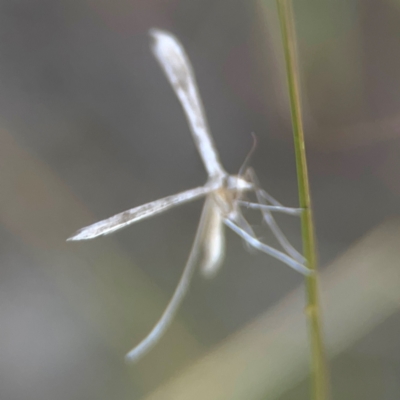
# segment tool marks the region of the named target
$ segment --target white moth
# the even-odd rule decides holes
[[[196,188],[136,207],[81,229],[67,240],[84,240],[111,233],[143,219],[156,215],[178,205],[206,196],[206,199],[193,245],[181,278],[170,302],[159,320],[149,334],[125,356],[128,361],[136,361],[155,345],[168,327],[173,319],[181,302],[187,291],[196,266],[200,262],[200,268],[206,276],[214,275],[223,261],[225,244],[224,225],[236,232],[248,245],[274,257],[306,276],[312,272],[305,266],[305,259],[290,244],[274,220],[272,212],[280,212],[298,216],[302,209],[285,207],[260,188],[253,170],[249,168],[237,175],[229,175],[224,169],[221,163],[208,127],[192,68],[181,43],[172,34],[158,29],[153,29],[149,32],[152,39],[152,50],[167,77],[183,108],[196,145],[208,174],[208,179],[204,186]],[[241,206],[260,210],[266,222],[282,247],[284,251],[277,250],[260,241],[240,211]],[[245,192],[254,192],[258,202],[254,203],[243,200]]]

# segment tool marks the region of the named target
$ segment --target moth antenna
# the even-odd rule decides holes
[[[243,176],[246,169],[250,161],[250,160],[254,153],[257,145],[257,138],[254,132],[251,133],[253,139],[253,143],[251,148],[246,157],[240,169],[239,170],[239,176]]]

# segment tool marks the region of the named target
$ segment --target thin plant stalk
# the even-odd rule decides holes
[[[311,368],[312,392],[314,400],[328,400],[328,369],[326,364],[318,290],[318,279],[314,229],[306,158],[300,98],[300,88],[297,61],[296,38],[291,0],[277,0],[277,5],[281,29],[286,66],[290,102],[296,161],[300,207],[304,210],[301,217],[302,235],[304,254],[307,261],[307,266],[315,273],[306,277],[306,289],[307,305],[306,312],[309,331],[311,354]]]

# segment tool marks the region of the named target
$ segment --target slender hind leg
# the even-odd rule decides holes
[[[264,220],[267,224],[278,241],[285,251],[294,259],[298,261],[303,265],[305,263],[305,259],[290,243],[277,224],[270,210],[266,207],[260,207],[260,211],[262,212]],[[258,180],[253,170],[250,168],[246,171],[255,187],[254,189],[258,202],[262,205],[268,206],[267,201],[268,201],[277,207],[283,207],[281,204],[266,192],[260,188]]]
[[[235,216],[230,220],[234,221],[234,223],[244,231],[251,236],[255,237],[256,236],[251,226],[241,213],[239,209]],[[254,246],[251,246],[249,242],[245,240],[244,239],[244,243],[248,251],[254,252]]]
[[[303,210],[302,208],[295,208],[280,206],[272,205],[268,205],[256,203],[245,201],[239,200],[238,203],[239,205],[244,206],[248,208],[262,210],[264,209],[273,212],[277,212],[284,213],[290,215],[296,216],[300,216]]]
[[[162,315],[148,335],[125,356],[125,360],[128,362],[135,362],[156,345],[170,325],[179,307],[187,292],[194,272],[197,265],[197,260],[199,256],[202,241],[204,237],[205,221],[206,223],[208,209],[205,204],[199,224],[189,257],[177,287],[170,301]]]
[[[282,252],[275,249],[261,242],[255,237],[251,235],[244,230],[236,224],[232,219],[226,218],[224,221],[226,225],[230,228],[248,243],[255,248],[281,261],[290,267],[301,273],[305,275],[309,275],[313,272],[307,268],[304,264],[299,262],[295,259]]]

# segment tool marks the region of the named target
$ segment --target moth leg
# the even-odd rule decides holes
[[[254,237],[256,236],[251,226],[241,213],[239,209],[238,211],[235,215],[231,220],[235,222],[234,223],[248,234]],[[244,240],[244,243],[248,251],[254,251],[254,247],[249,244],[248,241]]]
[[[204,226],[207,219],[207,212],[208,208],[204,206],[194,241],[188,259],[177,287],[168,305],[160,318],[148,335],[125,356],[126,361],[130,363],[137,361],[146,353],[155,346],[168,328],[176,314],[179,307],[187,292],[194,273],[201,246],[201,242],[204,232]]]
[[[230,219],[226,218],[224,221],[226,225],[252,246],[257,249],[281,261],[290,267],[299,272],[305,275],[309,275],[313,272],[304,265],[304,264],[299,262],[295,259],[290,257],[286,254],[271,247],[261,242],[255,237],[251,235],[237,225]]]
[[[260,192],[264,198],[264,199],[270,203],[275,206],[283,206],[281,203],[268,193],[265,190],[261,189],[259,181],[257,177],[253,168],[251,167],[250,167],[246,169],[245,176],[250,181],[254,184],[254,187],[260,190]]]
[[[284,213],[290,215],[296,216],[300,216],[304,209],[300,208],[294,208],[282,206],[271,205],[256,203],[245,201],[239,200],[238,203],[239,205],[244,206],[248,208],[262,210],[267,210],[273,212],[277,212]]]
[[[265,209],[261,209],[262,215],[263,213],[264,220],[267,224],[278,241],[290,256],[302,263],[304,263],[305,259],[290,243],[282,231],[277,224],[274,218],[269,210]],[[256,195],[259,201],[262,202],[262,199],[256,190]]]
[[[303,264],[305,263],[305,259],[290,243],[277,224],[273,216],[270,211],[266,208],[261,208],[260,211],[262,212],[264,220],[267,224],[278,241],[285,251],[294,259],[298,261]],[[251,179],[255,186],[254,191],[256,195],[257,199],[260,204],[267,205],[265,199],[265,193],[273,202],[273,206],[283,207],[282,205],[270,196],[263,190],[259,188],[258,180],[253,170],[249,168],[247,172],[249,174]]]
[[[267,201],[273,205],[278,206],[279,208],[279,206],[283,207],[284,206],[267,192],[263,189],[260,188],[258,189],[261,196]]]

